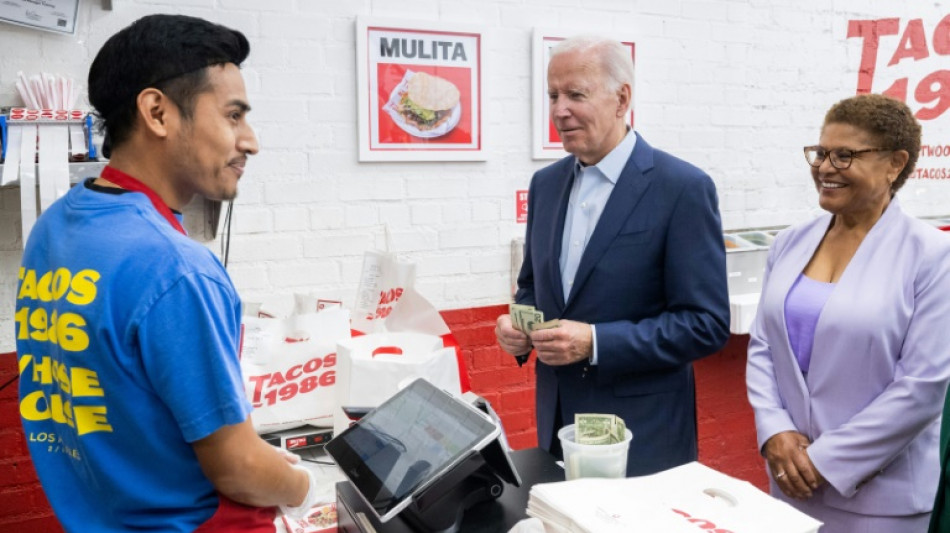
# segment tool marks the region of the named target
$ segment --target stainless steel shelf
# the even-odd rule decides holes
[[[78,183],[88,177],[97,177],[107,163],[106,161],[89,161],[85,162],[81,162],[69,163],[70,181],[73,184]],[[4,188],[13,187],[19,187],[18,179],[11,184],[5,186]],[[0,164],[0,176],[5,165]]]
[[[221,214],[221,202],[208,200],[197,197],[184,209],[192,215],[186,217],[186,228],[191,236],[200,240],[212,240],[216,238]],[[88,161],[82,162],[69,163],[70,183],[77,184],[90,177],[98,177],[109,161]],[[17,180],[10,184],[0,188],[0,190],[20,188]],[[0,176],[4,165],[0,164]]]

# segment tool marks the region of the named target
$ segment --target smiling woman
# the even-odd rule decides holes
[[[804,271],[808,277],[833,283],[839,279],[864,238],[889,206],[891,200],[913,170],[920,149],[921,127],[904,103],[882,95],[865,95],[844,100],[832,107],[826,115],[818,146],[806,147],[805,153],[819,196],[819,205],[834,215],[824,239]]]
[[[920,149],[921,128],[907,107],[890,98],[879,95],[867,95],[862,97],[847,99],[834,106],[827,112],[819,146],[805,148],[806,159],[812,167],[812,175],[819,193],[819,203],[823,209],[841,216],[848,226],[862,225],[869,228],[884,212],[891,198],[904,183],[915,165]]]
[[[772,494],[825,523],[821,532],[883,531],[912,533],[926,530],[938,477],[936,469],[918,466],[937,463],[938,404],[950,380],[950,350],[941,334],[948,327],[950,283],[950,243],[941,232],[902,212],[895,195],[912,171],[919,153],[921,128],[905,104],[882,95],[861,95],[839,102],[827,112],[818,145],[803,149],[825,215],[780,233],[771,249],[759,312],[751,329],[747,373],[749,398],[755,412],[759,446],[767,462]]]
[[[810,163],[812,167],[812,175],[819,193],[819,203],[822,208],[841,217],[841,222],[853,227],[861,225],[869,229],[885,210],[894,192],[897,177],[907,165],[910,153],[906,150],[890,150],[873,146],[879,139],[856,125],[835,122],[826,124],[821,134],[821,143],[814,152],[814,158]]]

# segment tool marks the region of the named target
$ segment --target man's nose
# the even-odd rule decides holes
[[[551,103],[551,114],[552,118],[555,117],[562,118],[570,116],[570,107],[566,99],[560,98],[555,101]]]
[[[259,149],[259,144],[255,133],[253,129],[250,125],[245,125],[240,134],[237,140],[237,147],[240,152],[253,155],[258,153]]]

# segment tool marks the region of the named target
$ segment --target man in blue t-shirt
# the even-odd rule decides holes
[[[196,195],[218,200],[234,199],[247,157],[258,152],[257,139],[245,119],[250,108],[239,66],[250,50],[242,33],[189,16],[154,15],[142,18],[109,39],[94,60],[89,73],[89,98],[103,122],[112,156],[102,175],[74,188],[40,217],[28,240],[19,274],[16,304],[16,334],[20,373],[20,411],[32,458],[51,505],[67,531],[274,531],[275,506],[295,516],[308,510],[316,493],[313,476],[260,439],[252,428],[238,364],[240,301],[226,270],[207,248],[187,238],[181,226],[180,209]]]

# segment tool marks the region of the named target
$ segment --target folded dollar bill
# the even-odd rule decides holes
[[[593,445],[614,444],[623,442],[625,435],[625,422],[619,417],[612,414],[578,413],[575,417],[575,442],[579,444],[589,444]]]
[[[512,325],[517,330],[527,333],[541,329],[547,329],[557,327],[560,322],[556,319],[545,322],[543,312],[538,310],[534,306],[519,304],[510,304],[509,309]]]

